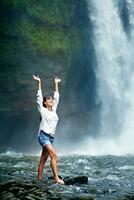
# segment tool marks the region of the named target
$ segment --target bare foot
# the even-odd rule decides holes
[[[42,180],[44,178],[42,177],[37,177],[38,181]]]
[[[61,184],[65,184],[63,180],[59,178],[58,178],[54,180],[57,182],[55,183]]]

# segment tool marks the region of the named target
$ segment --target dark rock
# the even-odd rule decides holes
[[[24,195],[24,191],[20,190],[19,191],[16,195],[16,197],[21,197],[19,196]]]
[[[93,200],[95,198],[91,196],[92,195],[86,194],[80,194],[80,195],[72,198],[69,200]]]
[[[31,189],[35,186],[33,184],[25,183],[19,183],[19,186],[24,188],[27,189]]]
[[[12,186],[16,183],[15,180],[9,180],[11,181],[4,182],[0,184],[0,194],[1,192],[6,190]]]
[[[36,195],[32,193],[28,195],[30,197],[37,200],[41,200],[44,199],[44,198],[36,196]]]
[[[52,200],[61,200],[61,197],[53,196],[48,199]]]
[[[70,178],[64,180],[65,184],[67,185],[80,184],[87,184],[88,182],[88,177],[86,176],[80,176],[76,177]]]
[[[6,174],[11,175],[13,174],[10,172]]]
[[[16,193],[17,195],[20,189],[19,187],[12,187],[8,190],[11,192],[16,195]]]
[[[19,197],[22,196],[26,196],[29,192],[26,190],[22,191],[19,191],[17,195],[15,196]]]
[[[122,199],[125,200],[134,200],[134,194],[127,194],[129,195],[124,195],[126,196]]]
[[[14,183],[16,183],[15,180],[10,180],[5,182],[4,182],[0,184],[0,187],[3,187],[11,185]]]
[[[35,194],[39,196],[42,195],[43,191],[39,190],[41,189],[37,189],[33,191],[34,193]]]
[[[44,198],[36,196],[35,199],[38,200],[45,200],[45,198],[43,197]]]
[[[90,190],[89,188],[87,192],[90,193],[94,194],[98,192],[96,188],[90,188]]]
[[[103,194],[105,194],[109,193],[109,190],[107,189],[105,190],[103,190]]]
[[[46,190],[46,192],[47,194],[52,195],[53,193],[54,192],[50,190]]]
[[[13,193],[9,192],[8,192],[0,197],[2,198],[0,199],[7,200],[11,199],[15,197]]]
[[[31,200],[35,200],[35,198],[29,196],[25,196],[24,199],[25,199],[28,200],[26,199]]]

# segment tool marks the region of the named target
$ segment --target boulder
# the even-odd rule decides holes
[[[68,178],[64,180],[66,186],[67,185],[80,184],[87,184],[88,182],[88,177],[86,176],[76,176],[78,177]]]

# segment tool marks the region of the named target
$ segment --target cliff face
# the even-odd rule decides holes
[[[36,115],[35,95],[37,87],[36,83],[32,79],[32,74],[38,74],[41,76],[43,85],[43,91],[48,93],[53,90],[53,80],[55,76],[60,76],[62,80],[61,91],[61,96],[62,100],[60,104],[59,111],[62,110],[63,115],[78,111],[79,105],[88,93],[88,86],[85,87],[82,82],[84,76],[87,85],[90,81],[86,74],[90,73],[90,69],[88,69],[89,61],[87,58],[90,52],[89,43],[89,30],[88,12],[86,0],[82,1],[72,0],[10,0],[0,0],[0,36],[1,40],[0,45],[0,92],[1,96],[0,101],[0,115],[1,123],[0,127],[2,132],[4,133],[1,137],[1,141],[4,141],[4,135],[10,135],[9,140],[10,144],[13,137],[9,134],[12,128],[14,137],[19,129],[23,132],[22,137],[28,133],[24,130],[30,129],[32,131],[38,126],[36,122],[33,124]],[[27,136],[27,141],[31,140],[31,136]],[[5,130],[5,124],[9,125]],[[81,98],[77,100],[80,94]]]
[[[17,110],[19,109],[26,110],[30,110],[30,104],[25,97],[25,95],[29,95],[28,96],[34,92],[34,86],[31,80],[33,74],[39,74],[48,86],[50,85],[49,79],[52,79],[55,75],[59,75],[63,77],[67,70],[69,62],[70,56],[70,44],[69,31],[71,12],[71,5],[68,1],[54,0],[49,1],[45,0],[36,1],[30,0],[2,0],[0,4],[0,11],[1,15],[0,20],[0,36],[1,40],[0,47],[0,74],[1,78],[0,83],[1,87],[0,88],[2,97],[0,101],[0,110],[7,111]]]
[[[37,1],[29,0],[2,0],[0,3],[0,36],[1,40],[0,47],[0,78],[1,76],[0,85],[1,85],[0,92],[1,93],[0,106],[1,111],[14,111],[18,112],[18,109],[23,110],[31,110],[31,99],[35,90],[35,85],[32,80],[32,74],[39,74],[42,78],[44,83],[49,92],[52,88],[52,79],[58,74],[63,80],[63,85],[65,86],[67,76],[73,53],[79,51],[82,45],[82,30],[85,24],[84,23],[82,17],[84,11],[85,1],[67,0],[41,0]],[[26,97],[26,95],[29,99],[29,102]]]

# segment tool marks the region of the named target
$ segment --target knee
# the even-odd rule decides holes
[[[57,153],[55,151],[51,156],[51,158],[56,160],[57,158]]]

